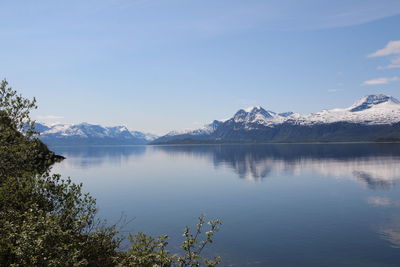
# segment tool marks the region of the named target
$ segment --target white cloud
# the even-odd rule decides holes
[[[400,40],[396,40],[398,41],[391,41],[383,48],[374,52],[374,53],[368,55],[368,57],[378,57],[394,55],[400,55]],[[387,69],[400,68],[400,56],[395,56],[397,57],[392,58],[390,64],[386,66],[380,66],[377,68],[381,70],[383,69]]]
[[[387,56],[391,55],[400,54],[400,40],[396,41],[391,41],[383,48],[367,56],[370,57],[376,57]]]
[[[363,82],[363,85],[374,85],[387,84],[391,82],[398,81],[400,81],[400,77],[379,77],[381,78],[377,78],[369,80]]]
[[[396,57],[396,58],[391,59],[391,63],[389,65],[385,66],[380,66],[377,68],[381,70],[384,69],[389,69],[400,68],[400,57]]]

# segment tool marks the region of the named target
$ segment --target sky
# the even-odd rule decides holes
[[[276,112],[292,111],[302,113],[316,112],[325,109],[349,106],[363,95],[381,93],[400,98],[400,0],[167,0],[74,0],[64,1],[42,0],[29,1],[1,0],[0,7],[2,18],[0,22],[0,78],[6,78],[14,89],[29,98],[36,97],[39,108],[31,114],[36,120],[51,123],[76,123],[85,122],[107,126],[126,125],[129,129],[161,134],[174,130],[197,128],[213,120],[231,117],[239,109],[257,105]]]

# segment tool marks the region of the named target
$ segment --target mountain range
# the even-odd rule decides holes
[[[59,124],[51,125],[43,123],[35,123],[35,130],[40,133],[39,138],[45,143],[49,145],[141,145],[146,144],[158,137],[152,134],[149,134],[137,131],[130,131],[127,127],[123,126],[106,127],[87,123],[73,124]]]
[[[305,115],[293,112],[277,113],[258,106],[239,110],[230,118],[226,120],[216,120],[199,129],[178,132],[174,131],[169,133],[150,142],[150,144],[172,144],[195,143],[259,143],[264,142],[268,143],[291,142],[349,142],[372,141],[400,141],[400,101],[393,97],[381,94],[368,95],[360,99],[348,108],[338,108]]]
[[[327,142],[400,141],[400,101],[393,97],[381,94],[364,96],[348,108],[339,108],[308,114],[302,114],[291,112],[276,113],[258,106],[239,110],[231,118],[224,120],[215,120],[199,129],[180,131],[173,131],[161,137],[151,134],[135,131],[131,131],[125,126],[106,127],[89,123],[71,124],[54,124],[36,123],[36,129],[40,134],[40,139],[48,145],[132,145],[155,144],[182,144],[223,143],[288,143],[311,142]]]

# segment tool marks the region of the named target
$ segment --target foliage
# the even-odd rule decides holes
[[[34,122],[30,119],[29,114],[30,110],[36,108],[36,99],[28,100],[19,95],[9,87],[7,81],[3,80],[0,84],[0,184],[5,177],[12,175],[17,176],[24,172],[29,173],[43,173],[55,162],[61,159],[62,157],[57,156],[52,152],[38,139],[34,129]]]
[[[30,119],[29,114],[32,109],[37,109],[36,103],[36,99],[31,100],[24,98],[11,88],[6,80],[3,80],[0,85],[0,103],[1,111],[4,113],[5,117],[9,119],[9,126],[17,130],[21,131],[25,129],[27,124],[30,131],[33,128],[34,122]],[[27,131],[31,134],[33,132]]]
[[[206,245],[213,242],[212,238],[215,232],[219,230],[221,222],[218,220],[209,221],[210,230],[205,233],[205,239],[200,239],[200,235],[202,232],[203,226],[205,222],[205,216],[203,215],[199,217],[199,222],[196,228],[195,235],[191,234],[189,227],[186,227],[183,235],[185,238],[181,246],[184,251],[184,255],[171,255],[169,251],[165,250],[168,244],[168,236],[164,235],[159,236],[157,239],[146,235],[142,233],[138,233],[135,235],[130,235],[129,239],[132,244],[130,249],[125,253],[119,266],[127,266],[129,267],[138,266],[148,267],[153,266],[174,266],[181,267],[186,266],[190,267],[201,266],[207,266],[211,267],[219,264],[221,260],[219,257],[213,259],[203,258],[201,254]]]
[[[205,239],[201,241],[200,236],[204,223],[204,216],[200,217],[195,233],[191,235],[189,227],[185,228],[182,257],[167,251],[167,235],[155,238],[139,233],[128,237],[131,244],[130,250],[125,251],[120,248],[122,239],[115,226],[105,226],[101,220],[96,219],[96,202],[90,195],[82,193],[82,184],[75,184],[69,179],[62,179],[59,174],[51,174],[51,165],[61,159],[47,148],[39,139],[34,129],[34,123],[29,116],[30,110],[36,108],[36,99],[30,100],[24,98],[9,87],[7,81],[3,80],[0,85],[0,250],[0,266],[165,266],[215,266],[220,262],[219,258],[211,260],[204,258],[200,255],[206,245],[210,243],[220,224],[218,220],[210,221],[210,230],[205,233]]]
[[[215,220],[207,222],[210,226],[210,230],[206,232],[206,237],[203,241],[199,239],[205,220],[205,216],[199,216],[199,222],[196,228],[195,235],[191,234],[189,227],[186,227],[183,235],[187,239],[183,242],[182,247],[185,252],[184,256],[178,257],[178,260],[181,264],[181,266],[200,266],[202,259],[201,254],[204,249],[206,245],[213,242],[213,237],[215,232],[218,231],[221,224],[220,220]],[[218,256],[213,260],[205,258],[204,262],[206,266],[216,266],[221,260]]]

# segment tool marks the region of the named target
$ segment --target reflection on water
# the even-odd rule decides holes
[[[153,146],[53,147],[56,152],[66,156],[66,160],[55,167],[55,171],[81,179],[87,189],[98,199],[101,215],[111,219],[118,218],[122,212],[134,219],[134,231],[144,231],[155,235],[167,233],[171,236],[180,236],[183,225],[190,224],[202,212],[223,220],[224,225],[215,245],[215,253],[223,255],[225,264],[236,266],[252,265],[263,266],[321,266],[321,261],[327,266],[396,266],[400,260],[400,190],[397,185],[400,179],[400,144],[275,144],[271,145],[211,145]]]
[[[388,189],[395,185],[396,181],[400,179],[400,145],[388,144],[326,144],[312,145],[294,144],[290,145],[238,145],[200,146],[196,145],[190,146],[120,146],[78,147],[56,147],[55,150],[71,159],[68,164],[86,167],[102,164],[106,162],[120,163],[124,161],[129,161],[133,157],[143,157],[147,151],[167,153],[171,156],[195,157],[204,158],[212,162],[216,168],[229,167],[241,178],[250,180],[259,181],[274,173],[279,173],[283,172],[295,175],[305,171],[309,171],[327,176],[344,177],[352,177],[371,189]]]
[[[294,145],[253,145],[231,146],[227,145],[223,146],[161,146],[153,148],[171,154],[182,154],[188,156],[192,156],[205,157],[213,161],[215,167],[228,166],[238,174],[240,178],[248,179],[257,181],[267,177],[273,173],[285,172],[294,175],[305,171],[309,171],[327,176],[344,177],[352,177],[364,184],[372,189],[387,189],[393,186],[400,177],[400,149],[393,149],[394,144],[349,144],[345,145],[341,144],[323,145]]]
[[[368,197],[366,202],[376,207],[381,207],[379,206],[385,207],[393,205],[392,201],[389,198],[385,197]]]
[[[400,217],[396,217],[379,229],[379,233],[381,234],[382,238],[390,242],[393,248],[400,248]]]
[[[53,150],[69,159],[62,163],[67,167],[70,166],[85,168],[90,168],[98,166],[107,163],[120,164],[125,161],[125,162],[130,160],[135,157],[140,157],[144,155],[146,151],[146,146],[74,146],[68,147],[62,146],[58,147],[56,146],[50,148]]]

